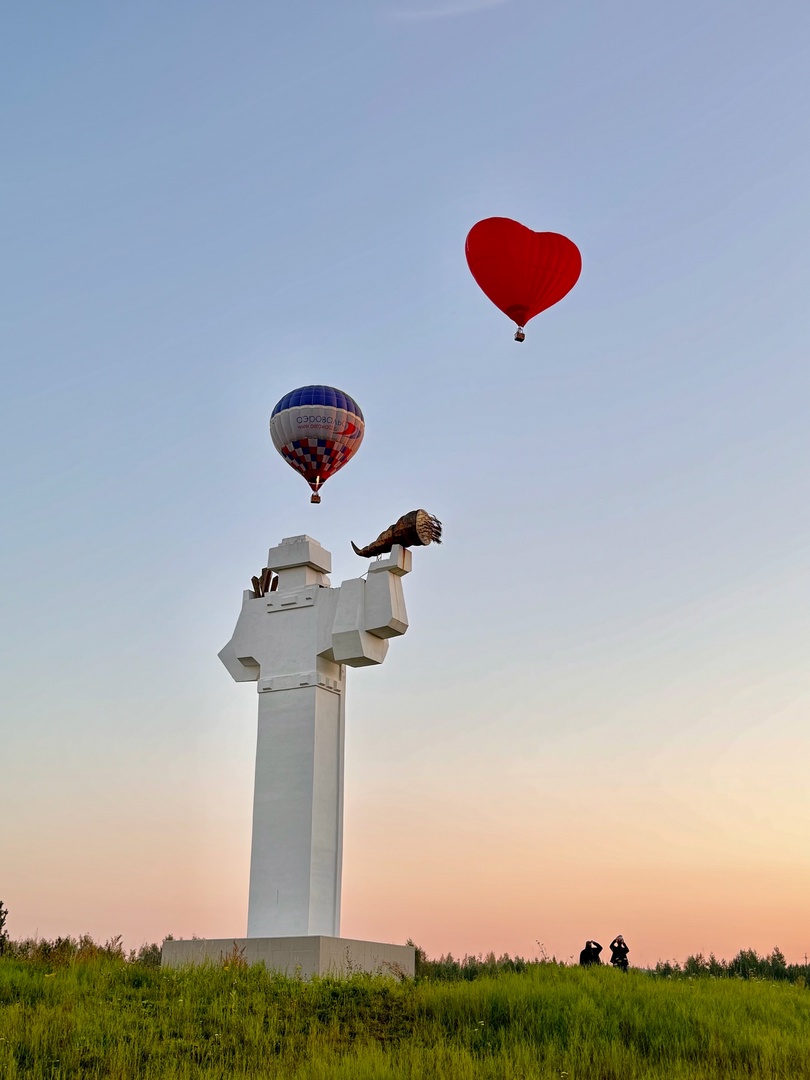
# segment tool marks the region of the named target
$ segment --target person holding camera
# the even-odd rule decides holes
[[[579,963],[582,966],[601,965],[600,954],[603,946],[594,940],[588,940],[580,954]]]
[[[622,971],[627,972],[629,966],[627,958],[629,949],[622,935],[617,935],[610,944],[611,954],[611,965],[622,970]]]

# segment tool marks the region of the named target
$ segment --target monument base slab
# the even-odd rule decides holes
[[[345,977],[359,972],[387,975],[399,978],[415,976],[415,950],[413,946],[373,942],[329,936],[296,936],[211,939],[167,940],[162,946],[161,966],[174,968],[207,962],[226,963],[233,957],[250,965],[263,963],[267,969],[293,977],[308,978],[328,975]]]

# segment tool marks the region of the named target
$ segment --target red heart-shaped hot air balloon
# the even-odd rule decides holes
[[[524,340],[523,328],[530,319],[559,301],[572,289],[580,276],[582,263],[580,251],[570,239],[558,233],[533,231],[520,223],[508,218],[492,217],[480,221],[473,226],[466,239],[465,252],[470,271],[481,289],[495,305],[517,324],[516,341]]]

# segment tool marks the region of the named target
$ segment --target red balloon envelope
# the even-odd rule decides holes
[[[466,239],[465,252],[470,271],[481,289],[495,305],[518,325],[517,340],[523,340],[523,328],[530,319],[559,301],[573,288],[581,273],[582,260],[578,247],[566,236],[551,232],[535,232],[510,218],[492,217],[480,221],[472,227]]]

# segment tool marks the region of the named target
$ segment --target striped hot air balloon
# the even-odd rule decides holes
[[[274,407],[270,421],[270,432],[275,447],[288,463],[303,476],[312,490],[311,502],[320,503],[319,489],[326,480],[344,466],[354,456],[362,441],[365,427],[362,411],[353,398],[336,388],[323,385],[309,385],[292,391],[284,396]]]

